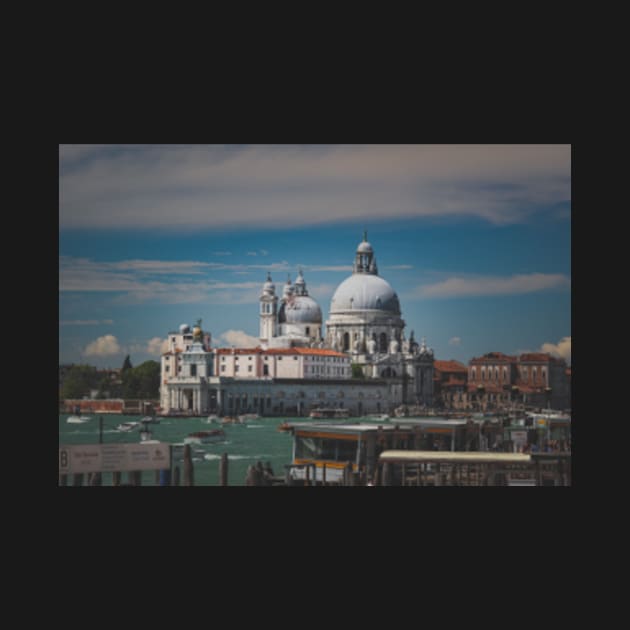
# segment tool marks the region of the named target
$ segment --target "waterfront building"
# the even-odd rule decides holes
[[[465,410],[469,409],[468,381],[468,368],[463,364],[454,360],[434,360],[434,399],[436,407],[451,410]]]
[[[408,340],[404,334],[405,323],[402,317],[399,299],[395,291],[385,279],[379,276],[374,250],[365,233],[363,241],[357,246],[352,274],[339,285],[332,298],[329,318],[326,323],[326,345],[336,350],[348,353],[366,378],[399,379],[403,386],[401,403],[431,406],[433,402],[434,351],[427,347],[424,339],[420,345],[415,341],[413,330]]]
[[[547,353],[524,353],[517,357],[497,352],[491,352],[479,357],[475,357],[469,362],[468,387],[471,409],[482,410],[500,409],[513,406],[564,409],[570,408],[570,403],[566,362]]]
[[[247,349],[225,348],[212,349],[209,334],[203,332],[199,321],[193,332],[186,323],[176,332],[169,333],[169,348],[162,358],[161,385],[161,406],[163,412],[210,413],[227,414],[251,412],[267,415],[296,413],[302,415],[317,407],[345,408],[352,415],[391,412],[402,403],[431,406],[433,402],[434,354],[424,340],[418,345],[412,333],[406,340],[399,301],[395,291],[378,273],[373,249],[364,234],[364,240],[358,245],[352,275],[341,283],[332,298],[327,330],[324,336],[322,310],[310,295],[301,269],[294,283],[288,278],[279,297],[270,273],[263,285],[259,301],[260,346]],[[353,378],[353,363],[362,376]]]

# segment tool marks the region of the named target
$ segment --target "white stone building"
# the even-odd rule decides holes
[[[423,342],[420,347],[411,334],[406,340],[398,296],[390,285],[379,276],[373,249],[365,235],[356,252],[353,274],[339,285],[332,299],[326,334],[322,330],[323,319],[320,307],[309,295],[301,269],[294,284],[288,279],[280,298],[269,273],[260,295],[260,347],[250,349],[222,348],[212,351],[209,335],[202,332],[199,321],[192,333],[187,325],[181,325],[179,333],[169,333],[169,351],[162,356],[161,406],[163,411],[187,412],[196,414],[256,412],[265,415],[297,413],[302,416],[315,407],[345,408],[355,415],[390,412],[402,403],[431,406],[433,402],[433,351]],[[352,378],[352,363],[360,366],[364,378]]]
[[[404,334],[405,323],[402,317],[398,296],[388,282],[379,276],[373,248],[364,233],[364,239],[357,247],[352,275],[339,285],[331,301],[330,316],[326,323],[327,330],[326,345],[331,348],[350,353],[353,362],[361,366],[365,377],[372,378],[398,378],[403,381],[403,403],[432,406],[433,402],[434,353],[424,342],[419,346],[414,339],[413,330],[408,341]]]

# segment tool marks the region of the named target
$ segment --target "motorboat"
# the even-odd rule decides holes
[[[120,424],[117,426],[117,430],[123,432],[128,432],[134,430],[140,425],[140,421],[127,421],[129,422],[124,422]]]
[[[210,414],[205,421],[207,423],[211,424],[215,424],[219,422],[219,419],[217,415],[215,414]]]
[[[184,444],[204,444],[221,442],[225,440],[226,434],[221,428],[208,431],[200,431],[189,434],[184,440]]]
[[[259,414],[253,413],[247,413],[245,414],[239,415],[238,418],[241,424],[243,424],[247,422],[248,421],[256,420],[260,418]]]
[[[141,418],[140,422],[144,424],[159,424],[160,421],[154,416],[143,416],[145,417]]]
[[[73,423],[80,424],[88,422],[91,418],[87,416],[82,416],[72,415],[67,418],[67,423]]]

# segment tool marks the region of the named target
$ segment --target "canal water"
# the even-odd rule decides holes
[[[308,418],[299,419],[266,417],[250,421],[244,425],[231,425],[221,426],[226,435],[226,441],[214,444],[191,445],[194,468],[194,486],[214,486],[219,484],[219,461],[222,453],[228,453],[228,473],[229,485],[244,486],[247,468],[257,462],[270,463],[275,475],[284,475],[284,464],[291,464],[292,448],[292,437],[290,433],[278,431],[278,426],[284,422],[309,422]],[[159,424],[151,424],[152,438],[170,444],[181,444],[186,436],[192,432],[220,428],[219,424],[210,424],[205,417],[176,418],[158,417]],[[86,444],[97,444],[99,440],[99,414],[91,414],[88,422],[81,424],[67,423],[68,414],[59,414],[59,445]],[[120,432],[115,428],[123,422],[140,420],[140,416],[103,414],[103,443],[140,443],[140,435],[137,429],[130,432]],[[155,485],[155,471],[145,471],[142,475],[142,485]],[[103,485],[111,485],[111,474],[103,474]],[[180,465],[180,480],[182,470],[181,459],[175,457],[174,465]],[[122,483],[127,482],[126,473],[122,473]]]

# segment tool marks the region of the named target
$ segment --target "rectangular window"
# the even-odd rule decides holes
[[[167,372],[171,371],[170,370],[170,365],[166,365],[165,370]]]
[[[223,362],[227,359],[226,358],[225,356],[222,356],[221,359]]]
[[[296,361],[299,359],[297,358],[299,357],[295,356],[292,358]]]
[[[197,366],[196,364],[192,364],[190,367],[190,375],[192,376],[196,376],[197,374]]]
[[[279,356],[278,359],[278,361],[282,360],[282,356]]]
[[[225,370],[226,366],[224,365],[222,365],[221,368],[221,372],[225,372]]]
[[[235,372],[238,372],[239,371],[239,367],[237,364],[235,367]]]
[[[254,366],[250,365],[248,367],[248,372],[252,372],[253,367]]]

